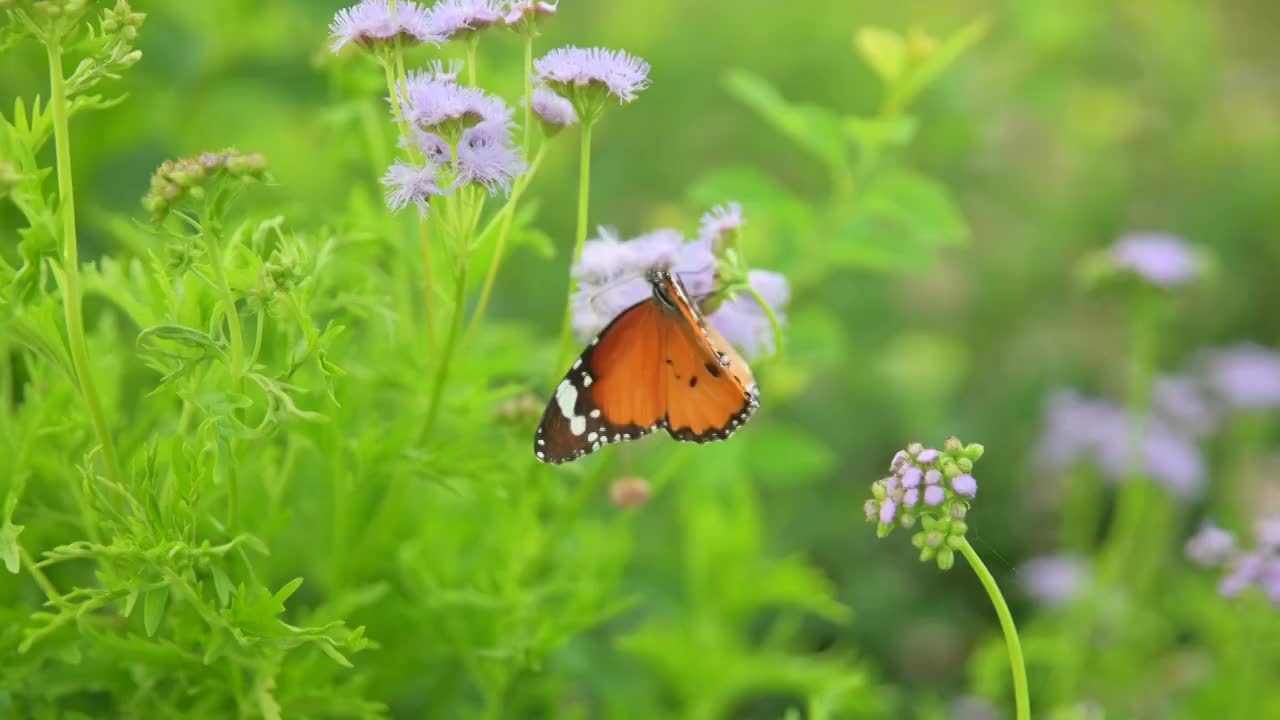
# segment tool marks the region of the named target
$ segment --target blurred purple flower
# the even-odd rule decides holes
[[[702,216],[698,235],[699,239],[710,244],[713,249],[717,249],[726,237],[735,232],[745,225],[741,203],[731,202],[725,205],[717,206]]]
[[[1185,552],[1188,558],[1201,567],[1218,567],[1227,562],[1236,552],[1236,538],[1232,533],[1210,522],[1205,522],[1193,537],[1189,539],[1185,546]]]
[[[1114,481],[1123,480],[1130,471],[1130,418],[1124,409],[1108,401],[1086,398],[1072,390],[1060,390],[1051,394],[1046,405],[1045,431],[1038,450],[1039,459],[1047,468],[1058,471],[1080,463],[1090,464]],[[1158,417],[1147,421],[1143,471],[1180,497],[1195,498],[1202,492],[1205,480],[1205,463],[1200,449],[1186,437],[1174,431]]]
[[[648,86],[649,64],[622,51],[599,48],[579,48],[570,46],[553,50],[535,62],[534,67],[536,77],[564,96],[571,96],[575,88],[594,86],[602,88],[621,102],[632,102],[637,94]]]
[[[899,475],[904,488],[918,488],[921,482],[923,476],[923,472],[920,468],[913,465],[905,468]]]
[[[614,231],[602,227],[599,238],[590,240],[584,245],[582,257],[572,270],[579,285],[573,299],[573,327],[578,336],[585,339],[597,334],[625,309],[648,298],[653,293],[645,274],[652,269],[667,269],[677,274],[695,300],[710,293],[714,289],[715,261],[706,245],[698,242],[686,242],[684,236],[677,230],[659,230],[628,240],[621,240]]]
[[[504,23],[511,27],[516,28],[520,26],[527,20],[532,22],[544,17],[553,16],[558,10],[558,1],[553,3],[521,0],[511,2],[509,7],[504,17]]]
[[[882,524],[887,525],[892,524],[896,516],[897,506],[896,502],[892,499],[886,499],[880,504],[879,513],[879,519]]]
[[[975,497],[978,489],[976,479],[971,475],[967,474],[963,474],[956,477],[952,480],[952,488],[958,494],[965,497],[971,498]]]
[[[486,122],[465,130],[457,149],[457,184],[473,183],[482,186],[491,194],[496,194],[499,189],[509,194],[513,179],[525,171],[526,166],[518,151],[512,146],[507,128],[497,122]]]
[[[1271,517],[1257,521],[1254,526],[1254,533],[1258,546],[1269,552],[1280,550],[1280,517]]]
[[[903,504],[907,507],[914,507],[919,503],[920,497],[920,492],[918,488],[912,488],[904,491],[903,496]]]
[[[1280,408],[1280,353],[1252,343],[1246,343],[1209,352],[1204,356],[1206,381],[1210,389],[1230,408],[1240,410],[1269,410]]]
[[[533,90],[531,100],[532,109],[550,132],[577,124],[578,120],[577,114],[570,102],[545,86],[540,85]]]
[[[388,0],[364,0],[354,6],[338,11],[330,26],[332,52],[336,53],[350,43],[364,47],[380,42],[389,42],[399,37],[403,42],[439,44],[443,39],[430,30],[428,22],[428,11],[416,3],[404,0],[398,3],[394,15]]]
[[[1036,557],[1025,562],[1018,568],[1017,576],[1026,595],[1047,607],[1060,607],[1069,603],[1083,592],[1089,580],[1090,570],[1087,558],[1071,554],[1056,554]]]
[[[1152,396],[1153,413],[1160,418],[1172,429],[1188,437],[1201,438],[1209,435],[1215,430],[1218,420],[1217,414],[1202,392],[1199,384],[1193,377],[1182,375],[1172,375],[1159,377],[1153,385]]]
[[[1267,564],[1265,559],[1259,554],[1251,553],[1237,556],[1230,562],[1229,573],[1222,578],[1218,585],[1218,591],[1222,596],[1230,598],[1240,594],[1262,579]]]
[[[934,484],[926,487],[924,493],[924,500],[927,505],[936,507],[942,503],[945,499],[945,490],[939,485]]]
[[[917,462],[924,463],[926,464],[936,462],[939,458],[939,452],[935,449],[926,449],[917,454],[916,458]]]
[[[404,116],[418,128],[425,131],[433,131],[454,123],[469,127],[483,123],[496,123],[509,131],[513,125],[513,113],[502,99],[488,94],[478,88],[464,86],[457,83],[455,66],[444,67],[438,64],[431,69],[412,73],[399,89],[397,101]]]
[[[752,358],[775,351],[775,336],[772,324],[764,310],[752,295],[744,293],[723,303],[707,318],[725,338],[741,349],[746,357]],[[783,309],[789,300],[790,292],[785,275],[763,270],[751,270],[748,274],[748,283],[772,308],[779,323],[786,323]]]
[[[948,720],[1005,720],[1006,714],[989,701],[980,697],[969,696],[958,699],[950,703],[945,716]]]
[[[1112,246],[1112,255],[1119,268],[1129,270],[1153,285],[1164,288],[1173,288],[1188,284],[1196,279],[1202,271],[1202,262],[1182,239],[1168,234],[1152,233],[1135,233],[1123,237]]]
[[[502,0],[441,0],[429,9],[427,26],[433,34],[447,40],[472,32],[478,31],[504,21],[504,9]]]
[[[398,211],[410,205],[416,205],[423,216],[427,213],[430,197],[444,194],[437,183],[438,177],[438,168],[430,162],[423,165],[410,165],[397,160],[389,169],[381,181],[387,188],[386,201],[388,207],[394,211]]]

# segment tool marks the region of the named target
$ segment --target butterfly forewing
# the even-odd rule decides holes
[[[535,438],[535,455],[544,462],[561,463],[577,459],[609,443],[639,438],[655,430],[664,417],[665,396],[660,390],[665,380],[661,372],[661,343],[664,336],[662,311],[653,299],[648,299],[624,311],[588,346],[558,386],[545,410]]]
[[[655,272],[651,278],[656,295],[625,310],[589,345],[557,387],[535,435],[536,458],[552,464],[575,460],[610,443],[640,438],[662,426],[678,441],[705,442],[727,439],[759,407],[755,382],[745,362],[717,332],[706,324],[678,279],[666,272]]]

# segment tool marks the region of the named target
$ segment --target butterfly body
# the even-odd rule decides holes
[[[662,428],[678,441],[707,442],[727,439],[759,408],[758,389],[746,363],[714,329],[708,326],[677,276],[658,269],[647,274],[653,295],[623,311],[588,346],[556,388],[535,435],[535,455],[541,461],[556,464],[575,460],[610,443],[637,439]]]

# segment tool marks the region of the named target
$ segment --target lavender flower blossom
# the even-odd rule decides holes
[[[1199,384],[1193,377],[1180,375],[1158,377],[1153,385],[1152,396],[1153,413],[1163,421],[1170,429],[1190,438],[1202,438],[1208,436],[1216,429],[1218,419],[1216,410],[1202,392]]]
[[[1053,392],[1047,404],[1045,430],[1038,453],[1041,463],[1052,470],[1061,470],[1080,463],[1091,464],[1113,481],[1122,481],[1130,473],[1130,445],[1131,423],[1127,412],[1113,403],[1084,397],[1072,390]],[[1204,459],[1200,449],[1183,435],[1173,430],[1162,418],[1154,417],[1147,422],[1143,453],[1143,471],[1180,497],[1195,498],[1203,491],[1206,473]]]
[[[421,130],[442,132],[485,123],[495,123],[510,131],[513,126],[513,112],[501,98],[489,95],[480,89],[461,85],[456,82],[456,66],[445,67],[437,64],[431,69],[414,73],[400,86],[396,100],[400,105],[402,114]]]
[[[699,230],[698,238],[716,248],[734,233],[746,224],[742,212],[742,206],[736,202],[732,202],[725,205],[717,206],[702,216]]]
[[[479,31],[504,21],[503,3],[499,0],[441,0],[430,9],[427,20],[427,26],[433,34],[447,40],[457,38],[466,34]]]
[[[1247,411],[1271,410],[1280,408],[1280,353],[1255,344],[1246,343],[1206,353],[1205,361],[1206,382],[1215,395],[1231,409]]]
[[[649,85],[649,65],[642,60],[621,51],[598,48],[579,48],[570,46],[553,50],[535,62],[534,67],[536,77],[564,97],[573,98],[577,89],[594,87],[604,90],[609,95],[624,103],[633,101],[637,94]]]
[[[1170,289],[1186,285],[1196,280],[1203,270],[1201,261],[1183,240],[1171,235],[1155,233],[1140,233],[1124,236],[1112,246],[1112,256],[1118,267],[1130,271],[1155,286]]]
[[[1073,554],[1059,554],[1036,557],[1027,561],[1018,568],[1017,575],[1026,594],[1044,606],[1052,608],[1061,607],[1068,604],[1082,593],[1089,579],[1090,571],[1087,559]]]
[[[500,189],[505,193],[509,193],[513,179],[527,170],[525,164],[519,153],[511,144],[508,131],[502,124],[495,122],[485,122],[465,131],[457,149],[457,184],[473,183],[483,186],[492,196]]]
[[[1234,534],[1210,522],[1206,522],[1201,527],[1199,531],[1187,541],[1185,548],[1185,552],[1188,558],[1202,567],[1208,568],[1221,566],[1236,553],[1236,540]]]
[[[964,547],[967,526],[964,521],[971,499],[976,495],[977,483],[971,473],[975,463],[983,454],[982,446],[975,444],[965,446],[955,437],[947,441],[943,451],[927,450],[916,442],[898,453],[891,464],[891,475],[872,484],[872,499],[865,504],[864,509],[868,520],[877,523],[877,533],[881,538],[889,535],[896,526],[911,527],[919,520],[923,528],[912,537],[913,544],[920,549],[922,561],[935,561],[941,569],[949,569],[953,564],[955,551]],[[952,490],[938,480],[944,476],[950,480]],[[921,491],[922,480],[926,483]]]
[[[775,335],[771,321],[755,297],[745,293],[725,301],[707,318],[727,340],[741,349],[748,359],[775,352]],[[787,304],[790,294],[789,285],[784,275],[762,270],[751,270],[748,274],[748,283],[774,310],[779,323],[785,323],[785,315],[781,309]]]
[[[540,119],[548,135],[553,135],[564,128],[577,124],[578,116],[571,103],[545,86],[538,86],[533,90],[531,98],[531,106],[533,111]]]
[[[512,2],[503,20],[505,24],[514,29],[520,29],[525,27],[525,23],[536,23],[540,18],[553,16],[557,12],[558,2],[553,3],[523,0]]]
[[[613,230],[601,228],[599,238],[585,242],[582,257],[573,269],[578,289],[573,298],[573,329],[583,340],[597,334],[625,309],[646,299],[653,292],[645,276],[650,269],[666,269],[675,272],[695,299],[709,294],[714,289],[715,261],[705,244],[686,242],[682,234],[675,230],[659,230],[624,242]]]
[[[397,4],[394,14],[388,0],[364,0],[356,5],[339,11],[330,25],[333,52],[337,53],[350,44],[367,47],[380,43],[390,43],[398,39],[407,43],[440,43],[443,39],[429,27],[427,10],[413,1],[403,0]]]
[[[387,188],[386,200],[388,207],[396,212],[411,204],[416,205],[423,216],[427,213],[429,200],[432,196],[444,194],[438,183],[438,167],[429,162],[423,165],[410,165],[398,160],[388,171],[381,181]]]

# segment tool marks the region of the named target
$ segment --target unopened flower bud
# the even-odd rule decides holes
[[[915,442],[908,445],[906,449],[907,454],[913,457],[917,456],[919,453],[923,452],[924,448],[922,444],[918,442]]]
[[[956,462],[957,467],[964,473],[970,473],[973,469],[973,461],[968,458],[961,456]]]
[[[949,453],[954,453],[962,450],[963,446],[959,438],[955,436],[951,436],[944,442],[944,450]]]
[[[943,547],[938,550],[936,556],[937,565],[940,569],[945,571],[951,569],[954,564],[954,551],[949,547]]]
[[[611,503],[616,507],[623,509],[633,509],[641,507],[648,503],[652,496],[652,489],[647,480],[634,477],[616,479],[610,486],[609,495]]]
[[[967,532],[967,524],[961,520],[956,520],[951,523],[950,532],[953,536],[964,536]]]
[[[957,551],[961,550],[965,542],[963,536],[959,535],[948,535],[946,541],[946,545],[952,549]]]
[[[971,460],[975,462],[979,460],[983,456],[985,449],[983,445],[976,443],[971,443],[964,448],[965,455]]]

